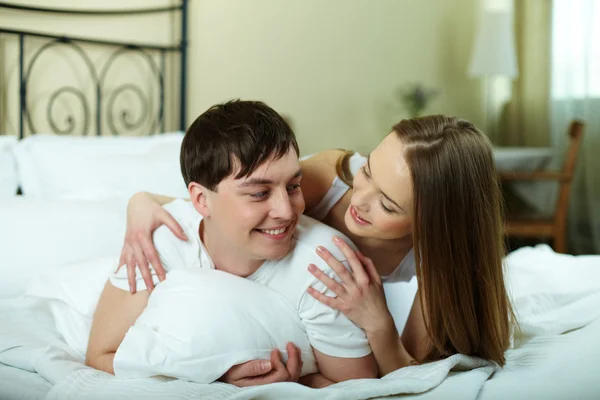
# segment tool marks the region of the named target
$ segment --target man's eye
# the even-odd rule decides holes
[[[263,198],[267,196],[269,192],[267,191],[261,191],[263,192],[259,192],[250,194],[248,195],[254,198],[259,199]]]
[[[293,185],[289,185],[287,189],[289,191],[287,192],[292,192],[300,188],[302,186],[299,184],[295,184]]]

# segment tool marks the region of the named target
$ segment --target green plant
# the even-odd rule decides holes
[[[421,116],[424,110],[426,109],[429,102],[439,94],[439,90],[426,88],[422,84],[417,83],[404,88],[398,88],[396,92],[396,97],[398,101],[408,112],[412,118]]]

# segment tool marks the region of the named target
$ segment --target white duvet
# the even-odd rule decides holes
[[[68,399],[145,398],[149,399],[232,398],[306,398],[359,399],[401,394],[413,394],[422,393],[437,387],[436,392],[442,398],[475,399],[496,368],[483,360],[457,355],[438,362],[401,369],[379,380],[361,380],[345,382],[320,390],[310,389],[297,384],[285,383],[243,389],[220,383],[200,384],[164,378],[122,379],[85,367],[82,363],[82,352],[67,345],[67,340],[56,328],[60,316],[52,313],[51,302],[33,297],[0,301],[0,363],[37,373],[53,385],[46,395],[47,399]],[[553,336],[587,325],[600,316],[600,256],[571,256],[556,254],[547,245],[519,250],[509,255],[506,260],[511,292],[522,333],[515,342],[524,349],[535,344],[538,338]],[[522,363],[518,348],[509,352],[507,370],[514,364]],[[456,384],[440,385],[450,374]]]

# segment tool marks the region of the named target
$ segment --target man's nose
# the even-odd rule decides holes
[[[271,197],[271,209],[270,216],[274,219],[288,220],[292,220],[294,216],[293,208],[292,206],[290,197],[286,190],[280,190],[282,191],[277,191],[277,195]]]

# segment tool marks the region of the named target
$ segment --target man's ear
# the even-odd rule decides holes
[[[210,216],[210,205],[211,201],[210,196],[210,191],[206,188],[198,183],[194,182],[190,182],[188,186],[188,190],[190,195],[190,199],[195,209],[204,217]]]

